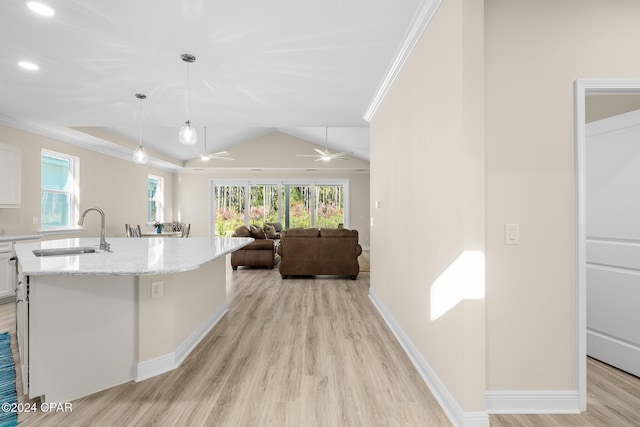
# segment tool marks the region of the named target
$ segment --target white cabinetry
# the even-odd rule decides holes
[[[0,208],[16,208],[20,206],[21,200],[21,152],[19,148],[10,145],[0,144],[0,181],[3,185],[0,185]]]
[[[0,242],[0,300],[4,298],[12,296],[15,288],[15,278],[16,272],[14,263],[10,262],[10,259],[13,255],[13,242]]]

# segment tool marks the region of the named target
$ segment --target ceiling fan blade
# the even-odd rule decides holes
[[[331,155],[327,152],[329,151],[323,151],[319,149],[315,148],[314,151],[315,151],[320,155],[324,156]]]
[[[345,157],[332,157],[332,161],[333,160],[348,161],[349,159]]]
[[[223,155],[224,156],[229,155],[231,154],[227,151],[220,151],[218,152],[217,152],[209,154],[211,156]]]
[[[309,155],[303,154],[299,154],[295,156],[300,157],[319,157],[321,156],[315,155]]]
[[[331,154],[331,157],[335,158],[340,157],[344,157],[342,156],[352,153],[349,151],[345,151],[347,152],[342,152]]]

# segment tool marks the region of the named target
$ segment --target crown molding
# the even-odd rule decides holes
[[[394,82],[410,55],[425,30],[441,4],[443,0],[424,0],[420,6],[412,21],[400,47],[391,65],[387,71],[385,78],[383,79],[363,116],[364,120],[370,122],[379,106]]]
[[[47,125],[42,125],[17,119],[0,114],[0,125],[4,125],[9,127],[73,145],[113,157],[133,162],[132,157],[133,150],[124,147],[103,139],[85,133],[72,128]],[[167,171],[172,172],[182,169],[182,165],[175,164],[167,161],[149,156],[149,162],[144,166],[148,166]]]

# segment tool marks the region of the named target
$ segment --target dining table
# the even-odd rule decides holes
[[[179,237],[183,236],[181,231],[169,232],[164,232],[158,233],[155,231],[151,232],[146,232],[142,233],[143,238],[144,237]]]

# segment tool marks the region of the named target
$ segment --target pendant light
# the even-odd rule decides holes
[[[188,145],[195,145],[197,142],[197,135],[195,129],[191,126],[190,117],[189,92],[190,89],[189,84],[189,64],[193,63],[196,59],[195,56],[188,54],[182,54],[181,57],[183,61],[187,63],[187,79],[186,90],[187,112],[187,120],[182,126],[179,132],[179,140],[181,144]]]
[[[133,162],[140,164],[146,164],[148,160],[147,154],[142,144],[142,100],[146,99],[146,95],[142,94],[135,94],[135,97],[140,100],[139,113],[139,145],[136,149],[133,154]]]

